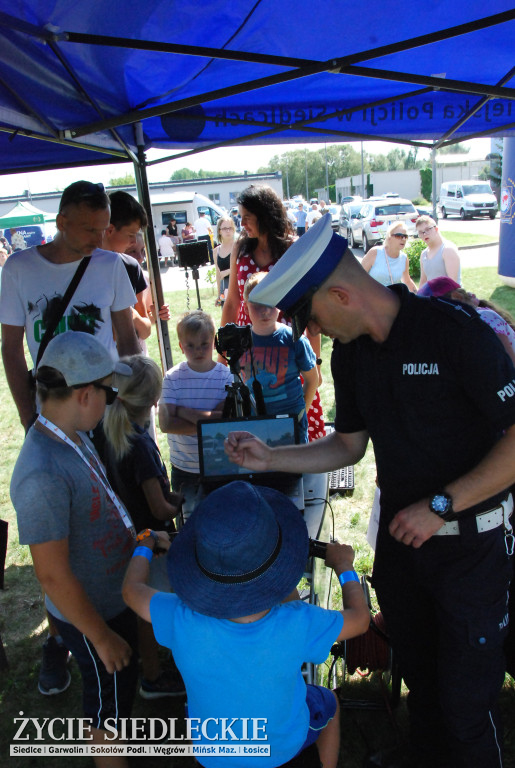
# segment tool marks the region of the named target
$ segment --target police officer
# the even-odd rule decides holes
[[[324,217],[292,246],[252,294],[257,302],[280,308],[291,316],[295,335],[307,325],[312,334],[321,332],[335,339],[332,362],[336,401],[335,433],[308,446],[271,449],[245,433],[232,433],[226,441],[226,451],[235,463],[254,468],[319,472],[355,463],[363,457],[370,436],[374,446],[381,497],[381,512],[373,576],[373,582],[409,694],[411,752],[408,765],[501,767],[502,733],[496,708],[505,668],[502,646],[507,632],[507,601],[513,548],[509,518],[513,504],[508,489],[515,479],[515,369],[491,330],[471,308],[439,299],[415,297],[402,285],[384,287],[368,275],[347,248],[347,241],[332,232],[330,217]]]

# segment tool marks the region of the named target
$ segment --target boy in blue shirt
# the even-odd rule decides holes
[[[300,442],[308,443],[308,428],[307,413],[316,391],[319,382],[315,354],[307,338],[303,335],[298,341],[294,341],[291,328],[278,322],[279,310],[252,302],[250,296],[251,292],[265,276],[265,272],[258,272],[248,277],[244,289],[244,298],[252,326],[252,336],[253,344],[252,353],[255,376],[261,383],[267,414],[294,414],[298,417]],[[243,378],[250,387],[254,377],[250,351],[246,351],[240,360]]]
[[[354,553],[350,546],[328,543],[326,564],[334,569],[342,585],[343,611],[328,610],[290,598],[304,571],[308,555],[308,535],[304,519],[291,501],[278,491],[237,481],[216,490],[203,500],[174,540],[168,555],[168,571],[174,594],[158,592],[146,585],[154,547],[169,548],[168,535],[151,533],[134,552],[122,589],[126,603],[142,618],[152,623],[157,642],[171,649],[187,689],[189,717],[198,722],[197,759],[206,768],[228,765],[226,755],[208,755],[208,747],[234,744],[270,748],[270,754],[231,754],[231,768],[248,767],[248,762],[268,768],[279,767],[316,742],[324,768],[336,768],[339,746],[338,704],[335,695],[325,687],[306,685],[300,668],[304,662],[323,663],[334,643],[366,632],[369,624],[369,612],[358,577],[352,569]],[[224,723],[230,723],[231,730],[224,733]]]

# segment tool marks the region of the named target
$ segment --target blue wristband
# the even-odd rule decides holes
[[[338,575],[338,579],[342,588],[346,583],[353,582],[360,582],[359,575],[353,570],[349,570],[351,571],[346,571]]]
[[[146,558],[150,562],[153,558],[153,552],[150,548],[143,546],[139,546],[135,548],[135,549],[132,555],[133,558],[137,556],[141,556]]]

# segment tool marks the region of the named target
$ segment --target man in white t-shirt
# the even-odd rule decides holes
[[[305,227],[306,231],[311,227],[313,223],[319,219],[321,214],[318,209],[318,205],[316,203],[312,203],[312,209],[308,213],[306,219]]]
[[[208,244],[208,250],[210,263],[213,264],[213,257],[212,244],[213,230],[210,222],[205,213],[206,212],[200,211],[198,219],[194,221],[193,226],[196,232],[198,241],[205,240]]]
[[[30,385],[23,343],[25,334],[30,354],[35,365],[40,344],[52,314],[64,295],[84,255],[93,257],[57,327],[57,334],[71,329],[93,333],[115,357],[139,353],[139,347],[132,319],[132,307],[136,301],[124,264],[118,254],[101,249],[103,236],[110,223],[109,200],[102,186],[79,180],[64,190],[56,220],[58,233],[52,242],[15,253],[7,261],[2,271],[2,291],[0,297],[0,319],[2,335],[2,356],[7,380],[24,429],[28,429],[35,416],[35,401]],[[118,353],[113,337],[113,328],[116,334]]]

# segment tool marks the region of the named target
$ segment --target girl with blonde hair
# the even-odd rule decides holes
[[[118,388],[118,396],[106,413],[103,424],[106,439],[105,460],[110,481],[127,508],[137,530],[151,529],[175,531],[173,520],[180,511],[182,495],[171,492],[166,469],[161,457],[158,447],[147,431],[152,408],[160,398],[162,387],[162,374],[158,364],[142,354],[121,358],[132,370],[132,376],[114,377],[113,385]],[[143,698],[155,698],[184,694],[184,686],[177,670],[161,671],[157,645],[150,623],[139,620],[138,629],[139,650],[142,664],[142,676],[140,694]],[[156,571],[153,575],[156,587],[169,589],[164,558],[156,560]]]

